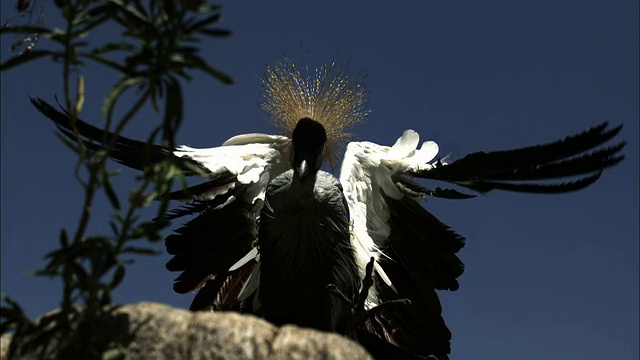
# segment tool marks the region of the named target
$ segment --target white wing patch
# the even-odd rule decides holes
[[[199,194],[193,194],[194,199],[202,201],[212,200],[217,196],[225,194],[241,184],[249,185],[242,200],[252,205],[251,213],[257,220],[264,202],[266,189],[270,181],[276,176],[287,170],[290,166],[285,151],[290,141],[287,137],[263,134],[244,134],[230,138],[222,146],[213,148],[193,148],[182,145],[174,151],[174,155],[191,159],[205,167],[215,176],[225,177],[231,175],[230,180],[202,190]],[[251,276],[251,280],[243,288],[239,296],[247,296],[247,292],[255,291],[259,277],[259,257],[257,249],[253,248],[243,257],[230,267],[229,271],[235,271],[254,259],[258,262]],[[234,201],[236,196],[232,196],[224,203],[217,206],[221,208]],[[250,282],[252,286],[247,286]]]
[[[429,162],[435,158],[439,150],[437,144],[432,141],[425,142],[418,150],[419,136],[414,130],[406,130],[392,147],[380,145],[370,142],[353,142],[348,144],[341,169],[340,180],[348,203],[353,226],[351,240],[357,254],[361,276],[365,275],[365,267],[371,257],[378,259],[380,255],[384,256],[380,249],[388,239],[391,229],[388,222],[390,214],[381,192],[394,199],[399,199],[404,195],[393,182],[392,175],[401,172],[431,169]],[[376,261],[375,267],[376,271],[387,285],[392,286],[390,280]],[[375,303],[375,295],[372,291],[369,296],[369,303]]]
[[[214,176],[218,176],[229,173],[236,175],[238,183],[251,185],[245,196],[245,201],[252,203],[259,199],[264,200],[265,190],[270,180],[288,169],[287,162],[284,158],[284,150],[290,139],[281,136],[262,134],[245,134],[231,137],[222,146],[213,148],[193,148],[182,145],[173,152],[175,156],[189,158],[199,163],[208,169]],[[236,183],[229,183],[201,194],[200,200],[209,200],[234,188]]]

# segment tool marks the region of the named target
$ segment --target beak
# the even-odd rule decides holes
[[[304,178],[307,173],[308,173],[309,169],[307,161],[303,159],[298,166],[297,169],[298,176],[301,178]]]

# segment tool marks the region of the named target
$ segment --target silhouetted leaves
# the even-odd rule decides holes
[[[154,243],[162,239],[160,232],[169,222],[163,217],[168,207],[168,198],[175,176],[183,185],[182,170],[173,162],[159,160],[152,151],[138,161],[142,173],[135,188],[128,194],[117,194],[111,180],[119,172],[107,171],[106,164],[122,131],[144,106],[151,104],[162,120],[150,133],[147,146],[151,150],[158,147],[152,144],[159,138],[164,146],[172,147],[183,116],[182,80],[192,81],[191,71],[198,70],[228,85],[234,81],[226,74],[200,57],[200,44],[206,37],[222,37],[230,35],[229,31],[214,27],[220,18],[219,5],[204,6],[204,1],[75,0],[54,2],[66,22],[59,28],[46,26],[43,13],[34,25],[29,15],[27,24],[13,25],[8,22],[0,28],[0,35],[16,35],[12,51],[23,50],[0,65],[0,70],[5,71],[42,58],[61,65],[64,82],[60,116],[68,127],[59,137],[78,157],[75,175],[85,196],[77,227],[73,232],[62,229],[59,236],[59,247],[46,255],[44,268],[34,271],[36,275],[62,279],[63,285],[61,308],[32,323],[17,302],[3,293],[1,333],[13,332],[9,358],[32,352],[39,358],[121,358],[124,344],[105,341],[100,335],[100,321],[112,311],[111,293],[124,279],[127,264],[133,260],[122,257],[158,254],[155,249],[139,242],[142,238]],[[83,108],[85,93],[82,69],[86,61],[97,63],[117,72],[119,77],[103,101],[102,114],[106,119],[105,129],[116,135],[103,139],[102,145],[80,138],[78,114]],[[101,191],[113,209],[112,218],[108,220],[113,233],[107,236],[86,234],[95,198]],[[117,29],[112,41],[96,44],[85,41],[90,32],[101,30],[105,24]],[[139,210],[151,204],[158,199],[157,221],[140,221]],[[32,13],[39,2],[16,0],[16,8],[21,18]],[[132,100],[130,107],[122,112],[114,110],[125,94]],[[51,50],[34,49],[40,38],[51,40]],[[115,113],[124,114],[119,119]]]

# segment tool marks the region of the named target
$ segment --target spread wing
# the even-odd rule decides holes
[[[175,256],[166,264],[169,271],[183,271],[174,283],[174,290],[180,294],[199,290],[191,305],[192,310],[212,309],[217,310],[235,310],[253,312],[253,305],[244,306],[243,301],[253,295],[259,283],[259,268],[256,245],[258,227],[257,222],[263,205],[266,188],[272,178],[288,169],[283,155],[289,141],[286,137],[258,134],[247,134],[231,138],[220,147],[205,149],[196,149],[183,146],[173,152],[177,156],[189,159],[206,168],[214,175],[213,180],[170,194],[171,198],[191,202],[169,213],[169,219],[194,214],[199,214],[166,238],[167,252]]]
[[[408,129],[393,147],[383,146],[368,142],[353,142],[348,145],[343,162],[340,178],[352,217],[352,243],[357,253],[362,275],[364,276],[364,266],[371,257],[375,257],[374,285],[368,296],[367,305],[369,309],[393,300],[406,299],[411,301],[410,305],[396,305],[383,308],[365,325],[369,331],[399,347],[423,356],[434,355],[444,359],[450,351],[450,333],[441,315],[441,307],[435,289],[458,289],[456,278],[463,273],[463,264],[455,254],[464,246],[464,239],[434,217],[419,204],[420,198],[415,191],[410,191],[407,184],[417,185],[406,178],[413,168],[426,168],[438,153],[438,146],[433,142],[425,142],[418,151],[418,134]]]
[[[585,187],[597,180],[603,170],[616,164],[624,158],[619,153],[624,143],[605,148],[595,149],[617,135],[621,127],[607,129],[607,125],[603,124],[576,135],[549,144],[513,150],[471,154],[448,165],[440,160],[433,161],[439,151],[435,142],[426,142],[418,150],[419,136],[409,129],[391,148],[368,142],[355,142],[348,145],[340,176],[352,218],[352,244],[356,249],[362,276],[369,258],[375,258],[374,283],[367,299],[367,308],[371,309],[394,300],[407,299],[412,303],[379,307],[367,321],[366,330],[402,348],[424,357],[432,355],[442,359],[448,359],[451,335],[441,315],[441,306],[435,290],[456,290],[459,286],[456,278],[462,274],[464,266],[455,254],[464,246],[464,238],[441,222],[419,204],[425,196],[459,199],[474,197],[454,189],[429,189],[409,178],[414,177],[444,181],[483,193],[495,189],[539,193],[553,193],[574,191]],[[574,178],[563,182],[549,182],[559,178]]]
[[[174,257],[166,264],[170,271],[182,271],[174,283],[174,290],[179,293],[198,292],[191,305],[191,310],[212,309],[227,309],[242,310],[243,302],[257,290],[259,265],[256,257],[257,219],[263,203],[266,188],[271,179],[288,168],[285,153],[290,140],[286,137],[261,134],[248,134],[235,136],[216,148],[197,149],[184,146],[174,149],[153,145],[109,133],[78,119],[75,124],[79,137],[75,135],[67,113],[56,109],[40,99],[31,98],[33,105],[46,116],[55,122],[62,134],[71,140],[83,142],[90,150],[104,149],[106,144],[112,145],[109,154],[114,160],[132,168],[142,170],[148,162],[175,161],[180,165],[186,175],[207,174],[206,182],[169,194],[170,199],[185,201],[185,205],[171,211],[164,217],[169,220],[185,216],[195,216],[166,239],[166,250]]]

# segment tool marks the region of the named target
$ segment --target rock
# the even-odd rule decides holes
[[[125,359],[188,359],[192,360],[281,359],[343,359],[347,360],[371,359],[370,355],[358,344],[339,335],[289,325],[277,327],[258,317],[230,312],[190,312],[155,303],[143,302],[136,304],[123,306],[114,311],[112,315],[104,321],[100,336],[107,336],[115,341],[124,345]],[[2,336],[2,360],[5,359],[9,338]]]

